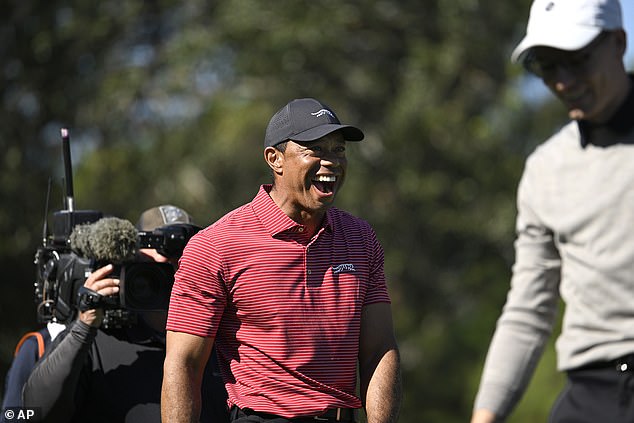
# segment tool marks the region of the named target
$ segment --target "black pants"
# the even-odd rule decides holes
[[[255,422],[260,423],[290,423],[291,420],[282,417],[270,415],[245,413],[244,411],[234,406],[231,410],[230,415],[230,423],[253,423]]]
[[[623,371],[618,371],[615,366],[610,365],[603,368],[591,368],[572,371],[568,373],[568,381],[553,407],[549,419],[549,423],[630,423],[634,422],[634,374],[633,370]]]
[[[243,410],[235,406],[233,406],[230,411],[230,422],[233,423],[327,423],[336,421],[326,419],[320,420],[316,420],[313,418],[294,418],[290,419],[274,415],[264,413],[254,412],[247,409]],[[342,420],[342,422],[354,422],[354,420]]]

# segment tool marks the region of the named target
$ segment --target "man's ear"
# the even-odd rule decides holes
[[[275,174],[282,174],[282,166],[284,158],[284,153],[280,151],[273,147],[266,147],[264,151],[264,158],[266,162]]]
[[[624,55],[627,49],[627,37],[625,31],[621,29],[619,30],[614,31],[615,35],[614,36],[616,40],[617,46],[619,53],[621,59]]]

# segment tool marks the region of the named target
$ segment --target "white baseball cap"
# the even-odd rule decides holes
[[[603,30],[614,30],[622,28],[622,15],[619,0],[535,0],[531,6],[529,19],[525,36],[512,53],[511,58],[513,62],[520,62],[531,47],[542,46],[571,51],[579,50],[587,45],[599,35]]]

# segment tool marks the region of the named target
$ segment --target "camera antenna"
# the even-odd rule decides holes
[[[69,132],[67,128],[61,128],[62,143],[65,172],[66,198],[66,209],[71,212],[74,211],[74,207],[72,169],[70,149],[70,143]]]
[[[50,195],[52,183],[52,179],[50,176],[48,179],[46,198],[45,205],[45,210],[43,226],[43,231],[42,235],[43,245],[45,246],[47,245],[48,233],[48,221],[47,217],[48,215]]]

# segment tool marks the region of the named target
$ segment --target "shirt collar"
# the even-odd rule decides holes
[[[603,146],[611,145],[615,143],[634,128],[634,119],[632,119],[634,112],[634,75],[630,75],[630,88],[628,96],[620,107],[610,120],[604,124],[596,125],[584,120],[578,121],[581,144],[584,148],[589,144],[593,144]]]
[[[272,184],[263,184],[260,188],[256,196],[251,203],[255,214],[272,237],[284,233],[297,233],[300,237],[306,227],[296,222],[285,214],[273,200],[269,194],[272,188]],[[333,227],[333,221],[330,208],[326,213],[324,228],[331,231]]]

